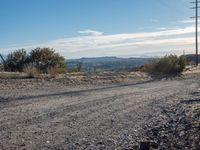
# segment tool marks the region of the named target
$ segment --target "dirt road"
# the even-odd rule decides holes
[[[154,122],[155,118],[160,118],[165,119],[163,108],[176,105],[181,101],[190,99],[193,95],[192,92],[196,92],[200,85],[198,78],[191,79],[182,79],[164,80],[146,81],[138,83],[120,84],[101,86],[90,85],[75,87],[70,87],[59,82],[49,81],[41,81],[17,79],[13,80],[0,79],[1,86],[0,89],[0,149],[132,149],[136,148],[139,142],[148,139],[145,129]]]

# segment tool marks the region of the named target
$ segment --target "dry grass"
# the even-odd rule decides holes
[[[194,74],[199,75],[200,73],[200,66],[197,67],[193,65],[189,66],[188,65],[183,73],[183,75],[196,75]]]
[[[17,78],[21,78],[25,77],[25,74],[18,72],[0,72],[0,78],[10,78],[8,79]]]
[[[193,110],[197,110],[200,111],[200,104],[195,105],[193,106]]]
[[[47,71],[47,72],[51,77],[55,77],[60,74],[65,74],[66,73],[66,69],[64,68],[49,68]]]
[[[27,77],[31,78],[35,78],[40,76],[40,73],[39,72],[35,67],[31,65],[26,65],[28,66],[24,67],[23,71],[26,75]]]

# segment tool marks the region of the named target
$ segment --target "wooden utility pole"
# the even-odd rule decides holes
[[[196,10],[195,8],[196,12],[195,10],[196,13],[195,20],[196,34],[196,66],[198,66],[198,61],[199,63],[198,56],[198,0],[196,0]]]
[[[193,9],[195,9],[195,17],[191,17],[191,18],[195,18],[195,33],[196,31],[195,35],[195,39],[196,47],[195,45],[196,49],[196,65],[197,67],[199,62],[198,53],[198,17],[199,19],[198,12],[199,7],[200,8],[198,4],[200,3],[200,1],[196,0],[194,1],[196,2],[192,2],[190,3],[195,4],[195,7],[190,8]]]

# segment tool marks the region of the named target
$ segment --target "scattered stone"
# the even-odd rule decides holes
[[[140,142],[140,149],[138,150],[150,150],[150,142],[148,141],[144,142]]]
[[[154,142],[151,142],[150,146],[151,144],[151,148],[156,149],[158,149],[158,145],[157,142],[153,141]]]

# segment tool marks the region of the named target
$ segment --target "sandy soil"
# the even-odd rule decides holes
[[[103,85],[98,76],[96,79],[100,82],[92,82],[88,84],[84,84],[79,82],[73,82],[77,84],[69,84],[69,78],[64,78],[50,79],[46,80],[42,79],[0,79],[0,149],[73,149],[138,149],[141,141],[150,141],[151,146],[155,149],[178,149],[182,146],[182,149],[194,149],[198,147],[198,135],[192,139],[190,128],[187,132],[182,133],[185,129],[187,122],[180,122],[181,127],[177,126],[177,121],[181,117],[187,120],[185,115],[191,112],[189,108],[193,107],[193,103],[199,103],[198,99],[200,96],[200,78],[196,76],[197,77],[155,80],[148,78],[141,80],[130,79],[125,82],[107,82]],[[187,139],[179,137],[188,135],[189,143],[184,143]],[[178,144],[174,145],[172,141],[178,140]],[[175,122],[170,122],[170,117]],[[176,131],[177,136],[173,136]],[[170,126],[172,124],[178,127]],[[169,125],[166,127],[162,126]]]

